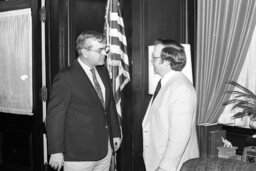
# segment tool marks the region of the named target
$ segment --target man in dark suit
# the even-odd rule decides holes
[[[79,56],[72,65],[57,74],[54,79],[51,93],[48,105],[48,110],[46,118],[46,125],[48,141],[48,152],[50,155],[49,165],[58,170],[64,165],[64,171],[104,171],[109,169],[112,151],[116,151],[119,147],[121,143],[120,123],[119,123],[112,91],[110,83],[109,73],[104,65],[105,57],[107,53],[106,38],[101,34],[97,32],[87,32],[79,34],[76,44],[76,49]]]

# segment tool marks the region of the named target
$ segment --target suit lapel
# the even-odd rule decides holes
[[[151,98],[150,103],[146,112],[145,116],[143,120],[143,126],[145,126],[151,119],[153,115],[157,115],[158,113],[157,114],[157,110],[160,106],[158,105],[160,105],[158,100],[156,100],[156,98],[153,102],[153,98]],[[162,93],[160,92],[164,90],[162,89],[161,89],[158,94],[158,95],[157,99],[163,98],[162,97]]]
[[[74,67],[78,73],[78,75],[76,75],[77,78],[81,80],[82,86],[84,87],[88,96],[91,97],[103,108],[102,104],[94,87],[92,83],[87,75],[77,60],[74,63]],[[88,95],[90,92],[91,94],[92,95]]]
[[[152,97],[150,101],[147,109],[143,120],[142,125],[144,127],[148,121],[149,116],[150,118],[149,114],[150,116],[150,111],[152,104]]]
[[[157,112],[158,110],[156,109],[160,108],[161,102],[162,99],[165,94],[165,93],[170,85],[172,84],[173,80],[173,78],[179,73],[174,73],[172,77],[170,77],[166,84],[162,86],[162,87],[159,92],[157,97],[155,98],[153,102],[152,101],[153,98],[151,98],[149,105],[144,118],[143,120],[143,124],[141,125],[145,126],[151,119],[153,115],[157,115],[158,114]]]

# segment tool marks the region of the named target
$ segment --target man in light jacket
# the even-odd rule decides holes
[[[162,40],[158,39],[155,43],[154,49],[152,55],[152,61],[155,73],[160,75],[161,77],[160,83],[161,87],[158,93],[156,91],[150,102],[142,123],[143,135],[143,155],[146,168],[147,171],[179,171],[183,163],[189,159],[199,157],[198,145],[196,131],[196,109],[197,103],[195,90],[192,84],[181,71],[184,67],[186,63],[186,57],[184,49],[180,44],[172,40]]]

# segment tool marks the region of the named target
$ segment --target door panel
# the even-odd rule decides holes
[[[5,112],[0,112],[0,170],[4,170],[31,171],[35,170],[39,171],[43,169],[43,157],[42,134],[43,130],[42,117],[42,107],[40,98],[39,94],[41,86],[41,45],[39,13],[39,8],[38,0],[11,0],[7,1],[0,1],[0,12],[29,8],[31,9],[32,27],[32,41],[31,46],[32,52],[32,60],[30,65],[32,72],[32,79],[31,77],[32,85],[32,95],[27,94],[32,97],[32,116],[23,115],[26,114],[21,111],[16,112],[16,114]],[[14,47],[10,46],[8,50],[12,51],[19,44],[18,40],[23,40],[17,37],[13,44]],[[11,71],[16,70],[15,65],[11,65]],[[9,62],[15,64],[15,59]],[[26,45],[27,42],[20,42],[22,44]],[[21,79],[28,79],[25,77],[21,77]],[[1,97],[5,92],[1,92]],[[26,100],[21,98],[21,101]],[[5,41],[11,41],[10,39]],[[15,98],[10,98],[13,100]]]

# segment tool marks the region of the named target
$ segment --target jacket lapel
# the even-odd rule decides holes
[[[154,100],[153,102],[153,98],[151,98],[148,108],[144,117],[142,126],[145,126],[151,119],[153,115],[157,115],[158,113],[158,109],[159,109],[161,104],[161,100],[162,100],[165,94],[165,93],[170,85],[172,84],[173,80],[173,78],[176,76],[172,76],[165,85],[162,86],[157,96]],[[176,72],[175,75],[177,74]]]
[[[145,116],[143,120],[143,126],[147,126],[146,125],[151,119],[153,115],[157,115],[158,113],[157,114],[157,110],[160,106],[158,105],[160,105],[158,100],[155,99],[153,102],[153,98],[151,98],[150,103],[147,109]],[[157,99],[161,99],[162,98],[162,94],[161,92],[163,91],[163,87],[159,92],[157,98]]]
[[[89,89],[86,92],[88,96],[93,98],[99,105],[103,108],[102,104],[94,87],[92,83],[87,75],[77,60],[74,63],[74,67],[78,73],[79,74],[75,76],[81,79],[81,83],[83,84],[82,86],[86,88],[84,89]],[[91,93],[91,95],[89,96],[88,93]]]
[[[147,109],[143,120],[142,125],[144,127],[148,121],[151,116],[148,115],[150,115],[150,111],[152,110],[150,110],[152,106],[152,102],[153,96],[150,101]]]

